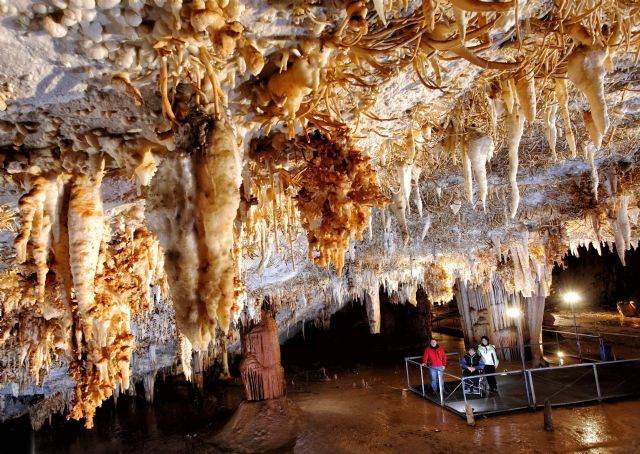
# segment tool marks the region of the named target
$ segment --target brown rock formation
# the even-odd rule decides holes
[[[261,322],[241,334],[242,349],[242,360],[240,366],[241,375],[245,390],[247,401],[259,401],[284,397],[286,393],[286,387],[284,377],[284,371],[281,365],[280,349],[277,326],[271,314],[263,312]]]
[[[214,446],[224,451],[239,452],[276,452],[282,449],[293,447],[301,425],[301,410],[287,398],[284,371],[281,365],[277,326],[271,314],[263,311],[260,323],[243,331],[241,336],[242,348],[242,356],[240,370],[245,390],[247,401],[243,402],[228,423],[212,440]],[[209,443],[205,436],[205,443]]]

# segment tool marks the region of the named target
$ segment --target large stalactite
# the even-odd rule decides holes
[[[165,252],[165,260],[178,327],[196,350],[206,350],[210,342],[216,338],[216,327],[227,332],[236,300],[234,277],[234,264],[232,255],[234,222],[240,201],[240,159],[235,137],[228,119],[212,122],[211,130],[202,132],[204,141],[190,150],[166,158],[159,168],[152,182],[146,217]]]

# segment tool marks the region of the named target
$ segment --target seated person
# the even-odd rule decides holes
[[[484,363],[480,355],[477,354],[474,347],[470,347],[462,359],[460,364],[463,371],[463,377],[474,376],[478,376],[484,367]],[[464,380],[465,393],[480,394],[479,385],[479,377],[469,380]]]

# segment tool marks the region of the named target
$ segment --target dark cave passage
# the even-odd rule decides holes
[[[309,369],[334,366],[343,367],[359,364],[370,366],[396,364],[401,363],[404,356],[413,355],[425,348],[431,333],[430,324],[431,303],[425,298],[419,298],[416,306],[409,304],[394,304],[381,288],[380,295],[380,305],[381,321],[380,334],[370,334],[366,306],[357,300],[346,303],[343,308],[331,316],[328,330],[324,329],[311,322],[306,323],[304,330],[300,332],[282,345],[282,362],[287,372],[303,368]]]

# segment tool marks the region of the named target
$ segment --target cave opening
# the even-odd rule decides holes
[[[371,333],[369,316],[364,302],[360,300],[349,301],[338,311],[331,315],[328,321],[306,322],[304,328],[282,344],[282,360],[286,370],[294,371],[326,367],[347,367],[357,364],[369,366],[387,366],[400,363],[403,357],[420,352],[425,348],[431,335],[431,310],[432,304],[421,289],[417,291],[416,305],[408,303],[401,304],[392,302],[395,298],[380,287],[380,332],[375,334]]]

